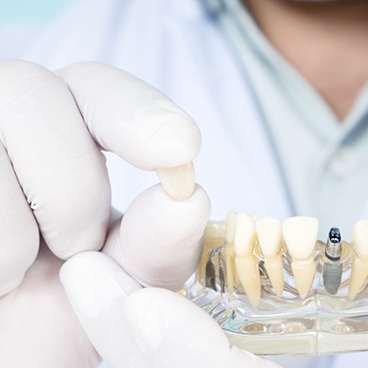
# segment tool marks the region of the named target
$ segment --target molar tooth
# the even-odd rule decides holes
[[[352,299],[355,297],[365,280],[368,274],[368,219],[364,219],[358,221],[355,225],[353,231],[352,238],[351,242],[358,256],[354,261],[350,278],[349,283],[349,298]]]
[[[278,253],[282,239],[282,224],[280,220],[270,217],[265,217],[257,219],[256,226],[257,234],[261,249],[265,259],[265,266],[276,294],[279,296],[282,294],[284,286],[284,281],[282,257],[282,252]]]
[[[312,285],[316,268],[314,260],[312,258],[317,238],[318,227],[319,223],[317,218],[301,216],[289,218],[283,222],[283,235],[288,249],[293,259],[292,268],[297,289],[301,298],[304,299]]]
[[[195,185],[195,172],[193,162],[190,162],[187,164],[172,168],[160,169],[156,169],[156,172],[161,182],[164,189],[169,196],[173,199],[179,201],[183,201],[189,199],[192,195],[194,191]]]
[[[239,212],[236,220],[234,242],[235,250],[236,254],[235,259],[237,274],[250,301],[254,308],[258,306],[260,299],[261,290],[260,283],[260,278],[258,265],[258,261],[252,251],[256,238],[255,222],[244,212]]]

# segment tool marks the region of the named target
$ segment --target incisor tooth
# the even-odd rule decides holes
[[[288,249],[293,259],[292,266],[296,287],[301,298],[304,299],[312,285],[315,274],[316,266],[314,261],[312,258],[314,251],[317,238],[318,228],[318,218],[299,216],[286,219],[283,223],[283,235]]]
[[[350,278],[349,283],[349,298],[352,299],[355,297],[368,275],[368,219],[364,219],[358,221],[355,225],[353,231],[352,238],[351,242],[357,254],[357,256],[354,261]]]
[[[261,248],[263,254],[266,258],[270,258],[274,257],[279,249],[281,243],[282,237],[282,225],[281,221],[275,218],[269,217],[264,217],[258,219],[256,223],[256,229],[258,238]]]
[[[195,185],[195,172],[193,162],[176,167],[172,168],[162,169],[156,169],[157,174],[161,182],[164,189],[169,196],[173,199],[179,201],[183,201],[189,199],[192,195],[194,191]]]
[[[283,222],[283,235],[290,253],[295,260],[304,261],[310,259],[313,254],[315,247],[315,243],[317,238],[318,228],[319,222],[317,218],[301,216],[289,218]]]
[[[282,240],[282,224],[280,220],[270,217],[265,217],[257,219],[256,226],[257,234],[261,249],[265,259],[265,266],[274,289],[277,295],[281,296],[284,286],[284,281],[282,257],[282,253],[277,254]]]
[[[239,212],[236,221],[235,229],[234,244],[236,255],[235,257],[236,271],[240,281],[250,301],[254,308],[258,306],[260,299],[261,290],[260,283],[260,276],[259,272],[258,261],[252,251],[256,238],[255,222],[244,212]]]

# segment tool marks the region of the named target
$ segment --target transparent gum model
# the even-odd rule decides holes
[[[272,218],[260,218],[255,214],[248,215],[243,212],[236,214],[230,211],[226,222],[210,222],[205,232],[203,256],[193,279],[181,292],[213,317],[225,332],[231,344],[256,354],[267,355],[294,354],[319,355],[368,350],[368,290],[367,286],[368,264],[368,219],[358,221],[354,229],[351,244],[342,240],[339,229],[333,227],[326,236],[327,242],[317,240],[318,219],[306,217],[293,217],[282,222]]]

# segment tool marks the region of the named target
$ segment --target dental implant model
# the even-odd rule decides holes
[[[231,211],[224,222],[209,222],[204,237],[204,253],[194,281],[181,292],[210,314],[221,326],[232,344],[257,354],[329,354],[345,352],[368,350],[368,237],[368,219],[358,221],[354,227],[351,243],[343,241],[339,228],[330,229],[326,243],[317,239],[318,218],[300,216],[289,218],[283,222],[271,217],[260,217],[256,214],[236,213]]]
[[[338,228],[333,228],[330,230],[325,250],[325,256],[327,257],[328,261],[323,264],[323,282],[326,290],[329,294],[334,295],[336,294],[341,284],[341,280],[343,267],[342,263],[340,262],[342,251],[342,247],[341,236],[340,232]]]

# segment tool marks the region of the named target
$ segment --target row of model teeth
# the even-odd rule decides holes
[[[227,276],[229,292],[233,292],[233,280],[240,282],[253,306],[257,307],[260,300],[261,290],[259,270],[258,266],[259,260],[254,251],[254,247],[258,242],[265,261],[265,266],[274,289],[277,295],[281,295],[284,288],[282,253],[280,249],[283,239],[292,258],[292,268],[295,284],[301,298],[305,298],[312,285],[315,276],[316,266],[313,257],[318,230],[319,222],[317,218],[301,216],[289,218],[282,222],[276,218],[268,217],[259,218],[255,213],[248,215],[244,212],[236,213],[232,210],[227,217],[225,228],[225,238],[228,245],[226,249],[227,255]],[[358,256],[354,261],[349,287],[349,297],[353,299],[368,275],[368,219],[358,221],[354,228],[352,242]]]

